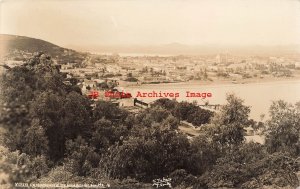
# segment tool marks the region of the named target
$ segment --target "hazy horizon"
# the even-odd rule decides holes
[[[283,46],[300,44],[300,1],[294,0],[205,0],[201,1],[191,0],[168,0],[162,1],[154,0],[150,1],[142,0],[101,0],[97,1],[93,0],[88,1],[80,0],[61,1],[55,0],[43,0],[39,1],[33,0],[5,0],[1,2],[0,21],[0,33],[25,36],[41,39],[68,48],[74,47],[91,50],[103,47],[150,46],[170,45],[205,46],[233,47],[268,46]]]
[[[122,56],[122,55],[129,56],[142,56],[146,55],[153,56],[159,56],[194,55],[211,55],[220,54],[245,55],[265,55],[269,56],[278,55],[282,56],[289,55],[300,55],[300,44],[284,45],[278,45],[264,46],[260,45],[246,46],[221,46],[216,44],[214,45],[188,45],[177,43],[169,43],[171,44],[153,45],[141,45],[107,46],[101,46],[99,45],[86,47],[84,46],[67,46],[69,47],[58,45],[58,46],[75,50],[83,52],[88,52],[94,54],[112,54],[117,53]],[[6,38],[5,35],[12,36],[19,36],[21,40],[28,37],[23,35],[0,34],[0,40],[4,40],[4,44],[1,44],[2,50],[5,49],[5,45],[9,41],[14,38]],[[38,38],[32,38],[33,40],[37,39],[57,45],[53,42]],[[26,41],[32,44],[32,42]],[[0,55],[3,51],[0,51]],[[15,41],[17,45],[18,42]]]

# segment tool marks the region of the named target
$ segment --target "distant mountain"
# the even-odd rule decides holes
[[[207,55],[223,53],[228,53],[238,55],[275,55],[273,56],[296,54],[300,54],[300,45],[290,45],[264,46],[260,45],[254,46],[228,46],[215,44],[213,45],[189,45],[178,43],[168,43],[170,44],[154,45],[127,45],[103,46],[99,45],[83,46],[77,46],[73,45],[72,48],[84,51],[94,52],[101,53],[132,53],[147,54],[151,54],[182,55]]]
[[[49,55],[60,63],[64,63],[69,62],[74,63],[79,63],[84,60],[87,54],[85,53],[78,52],[74,50],[61,47],[46,41],[39,39],[32,38],[23,36],[10,35],[4,34],[0,34],[0,55],[1,57],[10,56],[21,56],[19,55],[23,53],[21,52],[28,53],[32,53],[41,51]]]

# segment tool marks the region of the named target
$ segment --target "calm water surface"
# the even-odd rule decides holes
[[[272,102],[273,101],[282,99],[290,103],[294,103],[300,101],[300,80],[296,81],[281,81],[261,83],[237,84],[221,84],[203,85],[195,83],[185,83],[159,84],[136,86],[127,87],[126,90],[127,92],[131,92],[134,97],[136,96],[138,91],[143,92],[153,92],[151,91],[160,92],[180,92],[180,97],[176,100],[181,101],[185,100],[191,102],[197,100],[198,104],[202,104],[206,101],[209,101],[210,104],[222,104],[226,103],[226,93],[235,93],[236,95],[244,100],[245,105],[251,106],[251,110],[250,117],[256,120],[260,120],[260,115],[263,114],[268,115],[268,110]],[[195,92],[208,92],[212,93],[212,97],[204,99],[200,98],[186,98],[186,91]],[[142,98],[138,97],[138,99],[148,102],[153,101],[158,98]]]

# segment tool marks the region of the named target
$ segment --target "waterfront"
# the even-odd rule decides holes
[[[147,92],[149,93],[154,91],[159,92],[177,92],[181,94],[176,100],[181,101],[185,100],[191,102],[195,100],[200,104],[204,104],[205,102],[209,101],[210,104],[222,104],[226,103],[226,93],[235,93],[239,97],[245,100],[245,105],[251,106],[251,110],[250,117],[256,120],[260,120],[260,115],[264,114],[268,117],[268,110],[273,101],[278,100],[283,100],[293,104],[300,101],[300,80],[291,80],[287,81],[265,82],[260,83],[238,84],[213,84],[207,85],[199,83],[178,83],[160,84],[156,84],[136,86],[132,86],[126,87],[126,92],[131,92],[134,98],[138,92]],[[186,98],[186,91],[191,91],[208,92],[212,93],[212,97],[206,98],[207,99],[199,98]],[[138,98],[143,101],[148,102],[154,101],[159,98],[151,97]]]

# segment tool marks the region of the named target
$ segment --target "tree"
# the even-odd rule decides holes
[[[62,74],[59,71],[58,67],[54,65],[50,57],[41,52],[26,61],[23,65],[14,67],[3,74],[1,80],[1,98],[4,103],[0,105],[1,116],[0,123],[8,130],[6,138],[6,144],[13,150],[19,149],[23,150],[25,141],[23,136],[25,136],[33,118],[39,118],[40,120],[40,124],[48,135],[48,126],[57,125],[57,118],[59,114],[53,113],[60,110],[61,100],[67,93],[73,91],[67,89],[63,82],[64,78]],[[57,97],[56,101],[60,101],[57,107],[50,107],[58,104],[56,103],[51,104],[49,101],[55,100],[55,96]],[[47,107],[41,107],[46,104],[46,100],[49,96],[48,103],[50,110],[47,110]],[[38,105],[36,101],[37,101],[44,105]],[[40,115],[43,117],[40,119]]]
[[[286,102],[280,100],[272,103],[270,110],[270,120],[267,121],[267,127],[266,144],[268,148],[269,152],[273,153],[276,152],[284,152],[288,153],[292,156],[296,157],[300,155],[300,112],[296,104],[296,106],[291,105]]]
[[[182,120],[187,120],[188,117],[190,113],[195,111],[197,108],[197,106],[188,102],[184,101],[186,102],[180,102],[176,107],[175,111],[175,115],[181,119]]]
[[[48,151],[48,140],[46,136],[45,135],[45,131],[43,127],[39,124],[39,120],[38,119],[34,119],[32,122],[32,126],[27,129],[27,133],[25,137],[25,145],[24,150],[26,153],[35,157],[39,155],[47,155]]]
[[[212,116],[213,116],[213,112],[211,111],[199,108],[198,108],[195,110],[190,112],[187,118],[187,121],[191,123],[195,126],[199,126],[203,124],[209,123]]]
[[[35,157],[31,157],[28,155],[24,153],[20,153],[20,151],[16,151],[10,152],[9,149],[2,146],[0,146],[0,152],[1,160],[0,164],[1,176],[1,184],[12,184],[11,188],[13,188],[15,183],[18,182],[27,182],[27,183],[35,181],[42,175],[46,174],[49,170],[48,162],[46,156],[43,155]]]
[[[166,98],[162,98],[155,101],[152,106],[157,106],[162,107],[171,112],[174,117],[181,120],[185,120],[191,123],[195,126],[199,126],[203,124],[209,123],[210,119],[213,115],[213,112],[211,111],[200,108],[196,103],[183,102],[179,102],[179,103],[175,100],[171,100]]]
[[[154,102],[152,105],[153,106],[159,106],[164,108],[170,111],[173,111],[178,103],[176,100],[171,100],[167,98],[161,98],[155,101]]]
[[[24,67],[15,67],[6,71],[1,75],[0,86],[1,101],[0,106],[0,124],[7,130],[5,138],[5,142],[8,147],[12,150],[21,149],[24,145],[24,133],[26,133],[26,129],[30,126],[30,117],[28,116],[30,103],[34,97],[34,79],[31,77],[34,75],[32,70],[30,70],[23,66]]]
[[[64,137],[67,139],[75,139],[79,134],[84,137],[86,138],[88,137],[88,133],[90,133],[91,127],[91,121],[92,110],[91,103],[88,98],[75,92],[69,92],[71,93],[67,94],[63,104],[60,118],[62,119],[61,124],[64,129]]]
[[[246,126],[248,123],[248,119],[250,111],[250,107],[248,106],[243,105],[244,101],[244,100],[238,98],[233,94],[227,94],[226,101],[227,99],[227,104],[223,105],[221,108],[220,113],[216,115],[212,121],[212,123],[218,124],[221,125],[236,124]]]
[[[249,117],[250,109],[248,106],[243,105],[243,100],[239,99],[233,94],[227,94],[227,104],[221,107],[220,112],[216,114],[213,118],[211,122],[211,126],[206,127],[208,132],[212,139],[222,145],[226,146],[234,144],[239,144],[244,141],[244,127],[248,126],[249,122],[248,117]]]
[[[92,169],[97,167],[99,162],[99,158],[100,158],[98,154],[94,152],[94,148],[93,148],[87,144],[83,138],[79,136],[74,140],[68,140],[66,143],[66,149],[65,168],[66,170],[76,175],[81,176],[86,176],[91,174],[92,170]]]
[[[142,125],[146,127],[151,127],[156,124],[160,124],[160,126],[164,127],[173,128],[177,128],[177,127],[179,123],[178,119],[173,116],[169,111],[161,107],[157,106],[153,106],[153,107],[146,109],[140,113],[136,116],[137,123]]]
[[[264,158],[266,154],[263,148],[260,144],[251,143],[247,144],[241,144],[243,145],[233,147],[234,150],[227,151],[224,155],[218,158],[216,163],[213,167],[213,169],[206,173],[204,176],[207,179],[209,188],[219,188],[223,187],[236,188],[240,188],[245,182],[249,181],[253,178],[257,178],[259,175],[263,174],[264,166],[267,167],[264,163]],[[261,187],[259,181],[255,183],[254,188]],[[250,188],[250,184],[247,186]]]
[[[199,135],[198,137],[194,138],[191,142],[190,155],[188,158],[188,162],[186,170],[187,170],[194,175],[201,175],[207,171],[209,171],[215,163],[217,159],[220,155],[218,147],[214,142],[209,140],[205,135]]]
[[[235,151],[228,151],[221,157],[217,161],[212,170],[203,175],[202,179],[207,181],[208,188],[220,188],[224,187],[233,188],[262,188],[267,185],[271,188],[293,188],[299,186],[299,181],[295,172],[299,171],[299,162],[297,163],[294,158],[291,158],[281,153],[268,154],[264,146],[256,143],[246,143],[235,147]]]
[[[126,126],[120,125],[115,125],[110,121],[103,118],[94,123],[93,127],[93,131],[91,139],[91,144],[95,147],[95,151],[99,152],[100,153],[105,152],[111,146],[117,143],[122,143],[123,139],[126,138],[129,133],[128,129]]]
[[[31,103],[30,112],[30,116],[33,118],[39,119],[39,123],[44,129],[49,142],[49,155],[52,160],[57,161],[63,157],[65,147],[64,146],[65,141],[64,134],[64,129],[61,123],[61,119],[63,114],[64,97],[58,94],[51,91],[46,91],[37,96],[34,102]]]
[[[103,160],[102,169],[108,171],[108,175],[114,178],[125,178],[129,176],[139,180],[148,182],[155,178],[161,178],[164,176],[168,175],[175,170],[184,168],[188,156],[189,142],[186,137],[173,131],[149,128],[146,131],[140,132],[140,136],[136,137],[131,137],[122,144],[124,145],[117,145],[113,146]]]
[[[113,122],[121,122],[125,120],[128,115],[128,112],[124,110],[121,109],[114,104],[110,102],[100,100],[96,102],[96,106],[94,110],[93,111],[93,121],[96,121],[101,119],[104,118]]]

